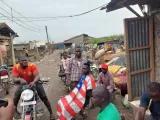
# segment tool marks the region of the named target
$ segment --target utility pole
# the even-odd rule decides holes
[[[46,25],[45,27],[46,34],[47,40],[47,48],[50,55],[50,45],[48,33],[48,29]]]
[[[15,36],[10,33],[11,42],[10,40],[11,46],[11,54],[12,64],[14,65],[16,63],[15,58],[14,48],[13,44],[13,40]]]
[[[13,9],[11,7],[11,12],[12,24],[13,22]]]
[[[48,29],[46,25],[45,27],[47,39],[47,43],[49,43],[49,42]]]
[[[11,38],[10,42],[11,56],[13,66],[15,63],[16,65],[16,61],[15,58],[16,60],[15,56],[14,45],[13,40],[16,36],[17,35],[12,35],[10,32],[10,40]],[[11,7],[11,13],[12,25],[13,23],[13,9]]]
[[[40,60],[40,56],[37,44],[37,41],[35,39],[34,43],[35,43],[36,55],[37,60]]]

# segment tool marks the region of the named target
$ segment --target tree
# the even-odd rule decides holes
[[[97,44],[103,42],[114,40],[124,40],[124,35],[120,34],[121,35],[113,35],[105,37],[97,38],[95,38],[91,39],[91,43],[93,44]]]

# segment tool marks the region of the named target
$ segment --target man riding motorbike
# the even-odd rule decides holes
[[[24,56],[19,58],[19,63],[14,66],[12,70],[12,75],[13,79],[15,82],[19,82],[20,84],[20,85],[15,93],[14,100],[14,104],[16,107],[17,109],[18,102],[20,98],[22,92],[22,88],[24,84],[28,84],[31,87],[35,86],[35,87],[37,91],[38,95],[42,101],[43,101],[47,108],[50,113],[50,120],[54,120],[54,116],[52,111],[50,103],[47,97],[43,87],[41,83],[40,82],[40,77],[38,69],[36,65],[32,63],[29,63],[27,58]],[[16,113],[18,113],[18,111],[16,108]]]

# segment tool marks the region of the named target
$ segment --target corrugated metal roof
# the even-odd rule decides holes
[[[80,34],[82,35],[78,35],[69,39],[64,41],[64,43],[72,43],[70,41],[76,38],[83,36],[89,36],[86,34]]]
[[[130,5],[141,4],[139,5],[149,4],[153,4],[151,5],[156,4],[160,4],[160,0],[111,0],[111,3],[110,1],[106,7],[107,11],[108,12],[122,8]]]
[[[5,23],[0,23],[0,31],[4,29],[7,29],[6,33],[7,32],[14,34],[17,34]]]

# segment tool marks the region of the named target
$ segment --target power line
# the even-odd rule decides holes
[[[24,23],[23,21],[17,18],[16,21],[18,21],[21,23],[26,25],[27,26],[32,27],[29,29],[33,28],[32,29],[37,29],[38,31],[37,32],[40,30],[36,28],[34,28],[34,27]],[[4,11],[8,14],[10,15],[10,13],[6,10],[4,8],[0,7],[0,9]],[[8,19],[9,17],[10,19],[9,20],[13,21],[12,22],[16,20],[11,19],[13,18],[13,16],[10,18],[8,15],[7,17],[3,15],[4,17]],[[23,26],[24,26],[24,25],[23,24]],[[34,30],[34,31],[35,31],[36,30]]]
[[[2,0],[0,0],[3,4],[4,4],[9,8],[11,9],[18,14],[23,17],[25,17],[23,14],[12,8],[12,7]],[[40,27],[37,25],[36,25],[36,26]]]
[[[19,15],[23,17],[25,17],[23,14],[14,9],[9,5],[7,3],[2,0],[0,0],[0,2],[1,2],[5,5],[10,9]],[[38,28],[39,29],[41,26],[34,24],[34,26],[31,27],[37,26],[35,27],[36,29]],[[18,17],[15,17],[13,16],[13,18],[18,18]],[[22,21],[25,22],[25,21]],[[36,27],[38,27],[36,28]],[[20,19],[19,20],[20,20]],[[24,24],[24,23],[23,24]],[[33,23],[32,23],[33,24]]]
[[[5,17],[11,21],[12,21],[19,26],[26,29],[30,31],[39,33],[39,32],[31,29],[17,22],[13,20],[8,16],[7,16],[4,14],[0,12],[1,15]]]
[[[70,15],[66,16],[60,16],[46,17],[17,17],[20,19],[27,19],[25,18],[31,19],[24,22],[28,22],[41,21],[48,21],[60,19],[67,18],[71,18],[81,16],[87,14],[88,14],[103,7],[107,5],[105,4],[102,5],[93,9],[89,10],[88,11],[77,14]]]

